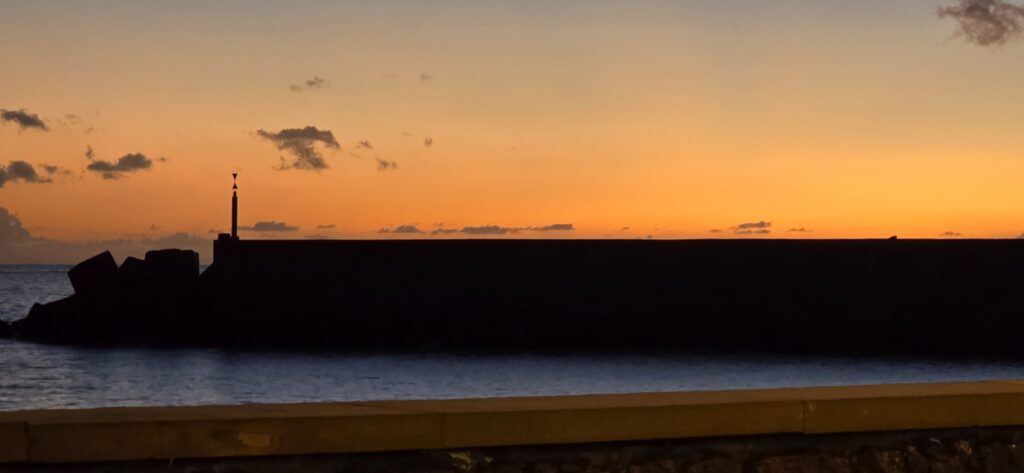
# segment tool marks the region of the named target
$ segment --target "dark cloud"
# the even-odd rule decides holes
[[[392,229],[388,228],[382,228],[378,230],[377,233],[390,233]]]
[[[791,228],[787,231],[789,232],[796,233],[808,233],[814,231],[803,227],[798,227],[800,228]]]
[[[299,226],[293,226],[289,225],[284,222],[279,222],[272,220],[270,221],[260,221],[250,226],[239,227],[240,230],[266,232],[289,232],[298,230]]]
[[[294,84],[289,87],[292,92],[301,92],[320,89],[328,87],[329,85],[325,79],[316,76],[313,78],[305,81],[301,84]]]
[[[717,229],[712,229],[708,230],[709,233],[718,234],[724,232],[722,231],[724,230],[720,229],[715,228]]]
[[[963,236],[963,234],[959,232],[951,231],[947,231],[937,235],[940,237],[959,237]]]
[[[322,224],[316,226],[316,229],[332,229],[336,227],[336,224]]]
[[[434,141],[432,137],[425,137],[424,140],[424,146],[429,148],[432,147]]]
[[[378,166],[378,171],[396,170],[399,167],[395,161],[390,161],[379,158],[375,158]]]
[[[87,145],[87,149],[85,153],[85,157],[90,161],[94,160],[95,156],[94,151],[91,145]]]
[[[393,233],[406,234],[419,234],[426,233],[419,229],[414,225],[401,225],[391,231]]]
[[[15,243],[29,240],[31,237],[30,233],[23,227],[20,221],[16,216],[12,214],[4,207],[0,207],[0,245],[8,243]]]
[[[632,228],[628,226],[624,226],[619,229],[621,231],[627,231],[631,229]]]
[[[1000,0],[959,0],[955,5],[939,7],[938,14],[940,18],[952,18],[958,22],[957,34],[964,37],[967,41],[981,46],[1000,45],[1005,43],[1011,38],[1020,34],[1022,30],[1022,18],[1024,18],[1024,6],[1019,5]]]
[[[438,228],[438,229],[433,230],[429,233],[432,235],[443,235],[454,234],[459,232],[459,230],[455,229]]]
[[[502,227],[495,225],[488,225],[484,226],[473,226],[463,227],[460,231],[461,233],[475,235],[502,235],[510,233],[517,233],[521,231],[521,228],[515,227]]]
[[[358,149],[373,149],[373,147],[371,143],[367,140],[363,140],[359,141],[356,147]]]
[[[737,230],[754,229],[766,229],[771,227],[771,222],[767,222],[762,220],[763,221],[755,222],[742,223],[730,228]]]
[[[30,163],[24,161],[16,160],[10,162],[7,166],[0,165],[0,187],[2,187],[8,182],[45,183],[53,182],[51,179],[41,177]]]
[[[574,231],[575,229],[573,224],[570,223],[566,224],[553,224],[540,227],[530,227],[527,229],[534,231],[539,231],[543,232],[552,231]]]
[[[22,129],[34,128],[44,131],[49,131],[49,128],[46,124],[38,115],[29,113],[25,109],[15,110],[10,110],[0,109],[0,119],[17,124]]]
[[[278,132],[271,132],[261,129],[257,131],[257,135],[274,143],[279,150],[291,153],[294,159],[290,162],[285,161],[283,157],[279,169],[322,170],[329,167],[315,144],[319,143],[327,148],[340,149],[340,145],[330,130],[320,130],[313,126],[307,126],[303,128],[283,129]]]
[[[132,153],[122,156],[115,161],[95,160],[91,146],[87,150],[86,155],[91,161],[86,167],[87,170],[100,173],[104,179],[118,179],[124,176],[124,174],[151,169],[153,165],[153,161],[141,153]]]

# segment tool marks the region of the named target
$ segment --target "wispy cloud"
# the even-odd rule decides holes
[[[13,110],[0,109],[0,120],[14,123],[24,130],[32,128],[44,131],[49,131],[49,127],[38,115],[27,112],[25,109]]]
[[[424,146],[428,148],[432,147],[434,140],[433,138],[428,136],[424,138]]]
[[[306,80],[299,84],[293,84],[288,88],[293,92],[302,92],[321,89],[329,87],[328,82],[324,79],[316,76],[311,79]]]
[[[808,233],[813,232],[813,230],[802,227],[798,227],[800,228],[790,228],[787,232],[794,233]]]
[[[334,229],[336,226],[336,224],[321,224],[316,226],[316,229]]]
[[[362,140],[357,143],[356,149],[373,149],[373,145],[367,140]]]
[[[946,231],[938,235],[940,237],[959,237],[963,236],[963,234],[959,232],[953,231]]]
[[[378,168],[377,166],[378,171],[397,170],[398,166],[396,162],[383,159],[378,157],[379,158],[375,158]]]
[[[314,126],[307,126],[302,128],[283,129],[277,132],[272,132],[261,129],[256,131],[257,135],[274,143],[279,150],[289,152],[293,158],[290,162],[281,157],[282,161],[278,169],[292,169],[320,171],[329,167],[320,152],[316,147],[318,143],[327,148],[340,149],[340,145],[330,130],[320,130]]]
[[[259,221],[249,226],[238,227],[241,230],[263,232],[288,232],[297,231],[300,227],[286,224],[285,222],[280,222],[272,220],[270,221]]]
[[[419,81],[422,83],[427,83],[431,82],[435,79],[434,78],[431,74],[425,73],[421,73],[419,77]]]

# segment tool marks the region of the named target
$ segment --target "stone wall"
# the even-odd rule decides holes
[[[817,435],[793,434],[720,438],[564,445],[414,451],[328,455],[289,456],[62,465],[0,465],[2,472],[73,472],[292,473],[360,473],[364,472],[425,473],[742,473],[1007,473],[1024,471],[1024,427],[990,427],[984,428]]]

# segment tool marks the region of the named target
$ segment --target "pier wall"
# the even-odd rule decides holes
[[[133,408],[0,412],[0,471],[98,471],[278,472],[636,472],[741,473],[834,472],[894,473],[899,472],[1024,472],[1024,384],[1012,381],[919,385],[900,385],[739,391],[420,401],[391,401],[320,404]]]
[[[669,241],[584,240],[245,241],[226,240],[215,243],[215,262],[204,278],[213,283],[218,302],[208,321],[222,322],[217,338],[355,349],[424,349],[654,351],[746,351],[939,354],[1023,354],[1017,335],[1024,330],[1024,240],[691,240]],[[218,323],[204,324],[215,331]]]

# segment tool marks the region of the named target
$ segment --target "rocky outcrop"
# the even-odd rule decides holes
[[[20,338],[49,342],[81,344],[143,344],[147,345],[176,344],[188,341],[185,334],[192,330],[189,326],[199,313],[199,269],[197,252],[187,250],[161,250],[148,252],[144,261],[129,257],[119,268],[109,252],[102,253],[75,266],[68,273],[75,292],[69,297],[45,304],[34,304],[26,318],[17,324],[15,331]]]
[[[0,320],[0,339],[13,337],[14,333],[13,330],[9,324],[5,320]]]

